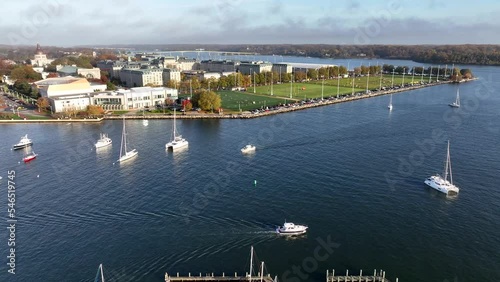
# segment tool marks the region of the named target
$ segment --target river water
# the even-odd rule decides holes
[[[138,157],[126,164],[118,164],[122,121],[106,121],[100,124],[32,124],[0,125],[0,179],[3,225],[7,227],[7,171],[16,171],[16,275],[7,273],[8,237],[7,228],[0,229],[2,263],[0,281],[93,281],[98,265],[103,263],[106,281],[162,281],[165,273],[231,273],[248,271],[250,245],[254,246],[259,260],[265,261],[267,270],[282,281],[324,281],[326,269],[335,269],[336,273],[355,272],[373,273],[373,269],[384,269],[389,279],[403,281],[492,281],[500,276],[500,179],[500,157],[497,150],[500,138],[500,99],[498,95],[500,72],[499,67],[471,67],[479,80],[461,85],[462,108],[453,109],[448,106],[454,99],[458,85],[441,85],[393,95],[393,112],[387,110],[389,97],[385,96],[249,120],[178,120],[178,129],[190,142],[188,150],[172,153],[163,149],[171,134],[172,120],[151,120],[146,128],[139,119],[126,121],[130,146],[140,151]],[[462,189],[458,197],[448,198],[428,188],[423,182],[426,177],[442,171],[448,138],[450,142],[454,183]],[[310,226],[307,235],[294,239],[279,237],[272,231],[285,220]],[[23,152],[9,149],[27,132],[33,140],[37,159],[28,164],[21,163]],[[113,140],[113,146],[97,151],[92,147],[100,132],[106,132]],[[245,156],[239,149],[249,142],[257,146],[256,154]]]

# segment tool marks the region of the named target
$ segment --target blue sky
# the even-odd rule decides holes
[[[2,5],[3,14],[0,18],[0,27],[4,36],[0,37],[0,44],[35,44],[64,46],[110,44],[175,44],[180,43],[225,44],[301,44],[306,43],[321,44],[500,44],[500,18],[500,2],[489,0],[466,1],[462,0],[447,1],[429,0],[385,0],[303,1],[293,0],[197,0],[182,1],[160,0],[89,0],[85,1],[51,0],[44,1],[30,0],[3,0]]]

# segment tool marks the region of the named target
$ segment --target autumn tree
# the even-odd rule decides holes
[[[42,110],[46,110],[49,106],[50,105],[49,101],[47,97],[40,97],[39,99],[38,97],[36,104],[38,108],[38,112],[40,112]]]
[[[219,109],[221,106],[221,96],[212,91],[203,91],[199,93],[198,104],[199,107],[204,110],[210,110],[213,112],[214,109]]]
[[[92,117],[100,116],[104,115],[104,111],[102,107],[98,105],[88,105],[87,108],[87,114]]]
[[[191,111],[193,107],[192,103],[189,101],[185,103],[184,107],[185,111]]]

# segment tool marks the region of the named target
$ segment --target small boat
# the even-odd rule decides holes
[[[285,222],[284,225],[277,228],[276,231],[278,234],[287,235],[298,235],[306,233],[308,227],[304,225],[297,225],[293,223],[287,222]]]
[[[393,108],[392,101],[392,93],[390,96],[390,102],[388,106],[388,108],[391,112]]]
[[[147,119],[144,119],[143,121],[143,125],[146,126],[148,126],[149,123]]]
[[[172,141],[168,142],[165,146],[167,150],[169,149],[173,150],[188,146],[188,141],[180,135],[178,133],[176,129],[176,112],[174,108],[174,114],[173,129],[172,133],[173,137]]]
[[[24,162],[27,163],[35,159],[36,159],[37,155],[37,154],[32,151],[26,155],[25,156],[23,159]]]
[[[112,140],[106,135],[108,134],[102,133],[100,134],[100,138],[95,145],[96,148],[100,148],[105,147],[112,144]]]
[[[132,151],[127,151],[126,129],[125,124],[125,120],[123,117],[123,127],[120,152],[120,157],[118,160],[118,162],[123,162],[128,160],[136,156],[137,156],[138,152],[136,149],[130,150]]]
[[[448,195],[453,194],[459,194],[459,188],[453,184],[452,176],[452,172],[449,145],[449,140],[448,142],[447,155],[444,169],[443,176],[437,174],[428,178],[423,182],[432,188],[440,192],[444,193]],[[447,179],[449,175],[449,180]]]
[[[32,145],[34,143],[27,137],[27,133],[25,136],[23,136],[17,144],[13,145],[13,149],[16,150],[28,147]]]
[[[251,145],[249,144],[247,145],[241,149],[241,152],[245,154],[246,153],[248,153],[255,152],[256,148],[254,145]]]
[[[455,102],[451,103],[450,105],[449,103],[449,106],[455,108],[459,108],[460,106],[459,90],[458,88],[457,90],[457,94]]]

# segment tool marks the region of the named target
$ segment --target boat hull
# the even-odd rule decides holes
[[[138,155],[138,153],[135,148],[134,150],[131,151],[126,153],[126,154],[121,157],[121,158],[117,161],[121,163],[129,160],[133,158]]]
[[[106,147],[112,144],[112,141],[111,141],[107,143],[101,142],[96,143],[95,146],[97,148],[101,148]]]
[[[17,150],[25,148],[32,146],[33,143],[31,142],[32,143],[22,144],[17,144],[12,147],[14,148],[12,149]]]
[[[35,159],[36,159],[36,154],[35,156],[31,156],[23,158],[23,160],[26,164],[27,163]]]
[[[276,231],[279,235],[299,235],[304,234],[308,231],[305,230],[299,231],[283,231],[279,228],[277,228]]]
[[[456,186],[452,184],[447,181],[437,181],[432,177],[425,180],[424,183],[430,187],[440,192],[448,195],[451,194],[458,194],[459,190],[460,189]]]
[[[461,106],[459,105],[458,105],[454,103],[453,104],[449,104],[450,107],[454,108],[458,108]]]
[[[169,150],[175,150],[186,147],[190,144],[186,141],[180,142],[170,142],[166,144],[166,149]]]

